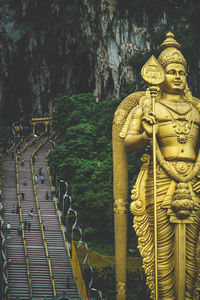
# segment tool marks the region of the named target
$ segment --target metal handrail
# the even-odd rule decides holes
[[[11,147],[6,150],[7,153],[11,151],[14,146],[17,147],[23,140],[23,136],[16,145],[15,142],[10,146]]]
[[[36,204],[38,216],[39,218],[40,226],[42,234],[43,243],[46,255],[47,262],[49,269],[50,277],[53,290],[54,296],[55,298],[56,294],[55,281],[53,277],[52,267],[51,265],[51,261],[49,256],[47,244],[44,231],[42,219],[41,215],[40,210],[38,199],[36,186],[35,182],[35,178],[33,165],[33,161],[32,159],[36,152],[38,152],[41,147],[46,143],[49,138],[48,136],[44,141],[40,143],[40,145],[36,148],[31,157],[31,165],[32,177],[34,189],[34,193]]]
[[[39,136],[35,137],[29,142],[25,144],[24,149],[23,147],[20,151],[20,153],[24,152],[27,148],[31,146],[32,144],[43,136],[43,131]],[[27,139],[31,136],[33,135],[29,135],[26,139]]]
[[[83,280],[82,272],[80,271],[80,267],[78,259],[76,253],[75,247],[73,247],[73,249],[72,253],[74,253],[74,254],[70,260],[75,276],[76,281],[79,292],[79,294],[84,296],[83,299],[88,299],[87,297],[87,293],[84,278]],[[64,246],[68,253],[68,256],[71,258],[71,255],[69,249],[68,242],[65,235],[64,228],[60,215],[60,211],[57,204],[56,198],[54,195],[53,199],[60,225],[60,229],[62,233],[64,241]],[[46,166],[48,174],[51,187],[51,191],[53,191],[52,177],[51,176],[50,171],[47,160],[46,161]],[[72,240],[72,245],[74,245],[73,242]],[[79,271],[80,272],[77,272],[77,268]]]
[[[6,263],[5,270],[5,274],[3,271],[3,278],[6,284],[5,286],[5,290],[4,294],[7,300],[10,300],[9,286],[8,277],[8,266]],[[29,136],[28,135],[25,139],[23,138],[22,137],[16,145],[15,142],[7,149],[5,155],[10,152],[13,148],[14,147],[18,147],[18,146],[23,140],[26,141],[26,140]],[[7,250],[6,246],[2,244],[2,256],[4,257],[4,261],[7,261]],[[1,225],[3,225],[4,221],[4,216],[2,211],[2,217],[0,217],[1,219]],[[2,190],[2,180],[0,180],[0,186]],[[3,194],[2,192],[1,199],[2,204],[3,202]],[[3,229],[1,232],[1,237],[2,235],[4,239]],[[4,286],[1,288],[4,289]],[[4,158],[4,155],[3,156]]]
[[[20,194],[19,190],[19,186],[18,163],[18,155],[16,155],[16,173],[17,191],[17,198],[19,206],[20,207],[19,210],[20,221],[22,229],[22,236],[24,249],[25,255],[25,259],[27,268],[28,282],[30,294],[30,297],[32,297],[32,283],[30,273],[29,260],[27,250],[27,248],[25,236],[23,219],[21,205]],[[24,149],[23,147],[20,151],[20,153],[22,153],[37,140],[44,134],[42,132],[38,137],[34,138],[29,142],[25,144]],[[23,140],[26,141],[30,136],[30,135]],[[18,145],[21,141],[17,144]]]
[[[59,220],[60,228],[61,231],[63,236],[64,244],[65,249],[68,251],[68,256],[71,257],[69,249],[67,240],[66,239],[64,228],[64,224],[63,226],[62,221],[60,215],[60,211],[57,204],[55,195],[53,198],[53,200],[56,210],[57,215]],[[48,174],[51,187],[51,191],[53,191],[53,187],[52,180],[51,176],[50,171],[47,160],[46,159],[46,164],[47,172]]]
[[[5,274],[3,270],[2,271],[3,278],[6,284],[5,285],[5,289],[4,294],[7,300],[10,300],[10,295],[8,289],[8,267],[6,263],[5,272]],[[2,243],[2,256],[5,262],[6,260],[7,262],[7,249],[3,242]],[[4,221],[3,218],[4,220],[4,214],[2,210],[1,213],[2,211],[1,222],[1,228],[3,228]],[[3,229],[1,231],[1,236],[2,240],[4,237],[4,243],[5,241],[6,239],[3,233]],[[3,204],[3,193],[1,196],[1,201]],[[3,284],[2,288],[2,292],[3,292],[4,286]],[[2,188],[2,182],[1,180],[0,185]]]
[[[5,296],[7,300],[10,300],[10,295],[8,287],[9,287],[8,276],[8,266],[6,263],[5,270],[5,274],[2,270],[3,278],[4,280],[6,284],[5,283],[5,287],[4,296]],[[5,262],[7,261],[7,249],[3,242],[2,243],[2,255]],[[10,152],[14,146],[17,146],[22,141],[20,140],[17,144],[17,145],[14,143],[6,150],[6,154]],[[5,212],[1,211],[1,217],[0,215],[1,223],[1,228],[4,228],[3,227],[4,219],[4,213]],[[4,242],[5,242],[6,239],[4,235],[2,229],[1,233],[1,237],[3,240],[3,238],[5,239]],[[0,179],[0,187],[2,191],[2,179]],[[1,201],[3,204],[3,192],[1,195]],[[2,292],[4,288],[4,284],[2,287]],[[5,155],[2,155],[2,160],[4,156]],[[2,164],[1,166],[2,169]],[[0,162],[2,163],[2,161]]]
[[[24,250],[25,254],[25,258],[27,269],[28,280],[30,295],[31,298],[32,296],[32,284],[30,274],[29,262],[27,250],[26,240],[25,238],[24,227],[22,213],[20,197],[19,188],[19,181],[18,176],[19,178],[18,171],[18,155],[16,155],[16,173],[17,191],[17,198],[19,206],[19,211],[20,221],[22,229],[22,235]]]

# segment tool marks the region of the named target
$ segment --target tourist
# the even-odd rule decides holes
[[[27,222],[25,218],[24,223],[24,230],[28,229],[27,228]]]
[[[41,176],[42,174],[42,167],[40,167],[38,171],[38,175]]]
[[[67,299],[67,296],[65,292],[64,291],[61,297],[61,299]]]
[[[19,214],[20,208],[19,202],[18,204],[17,202],[16,209],[16,213]]]
[[[18,235],[21,236],[22,232],[22,228],[21,223],[18,227]]]
[[[23,185],[26,186],[27,186],[27,180],[26,175],[23,180]]]
[[[66,278],[66,281],[67,289],[70,289],[70,279],[69,274]]]
[[[46,193],[45,199],[48,200],[49,200],[49,195],[47,190]]]
[[[6,227],[7,231],[7,234],[10,234],[11,227],[10,223],[7,223]]]
[[[41,178],[41,184],[45,183],[44,182],[44,175],[42,173]]]
[[[32,217],[33,217],[33,207],[29,212],[28,214]]]
[[[29,233],[31,228],[31,223],[32,222],[28,221],[28,227]]]
[[[39,183],[38,182],[38,177],[36,173],[35,178],[35,184]]]

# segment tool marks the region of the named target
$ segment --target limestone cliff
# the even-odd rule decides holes
[[[151,38],[151,32],[169,26],[165,12],[155,21],[153,26],[149,26],[148,16],[143,11],[142,20],[139,26],[135,18],[129,14],[121,15],[117,8],[117,0],[41,0],[21,0],[17,1],[7,0],[0,0],[0,57],[1,61],[0,68],[0,111],[9,118],[14,120],[22,116],[49,114],[51,109],[51,99],[58,94],[67,94],[87,92],[93,92],[98,101],[106,97],[120,97],[123,93],[126,86],[133,83],[137,76],[138,69],[128,63],[135,53],[142,52],[158,46]]]

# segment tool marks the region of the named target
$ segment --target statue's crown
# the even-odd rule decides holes
[[[181,64],[186,68],[187,66],[185,58],[179,50],[181,46],[174,38],[174,34],[170,32],[166,34],[166,38],[160,46],[161,49],[163,50],[160,55],[158,59],[158,60],[163,67],[165,67],[169,64],[173,63],[177,63]]]

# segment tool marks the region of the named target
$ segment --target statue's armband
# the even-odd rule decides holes
[[[141,132],[142,124],[141,122],[143,113],[142,108],[141,106],[138,106],[133,109],[132,109],[127,118],[121,132],[120,131],[120,136],[121,138],[125,138],[128,135],[136,135],[140,133]]]

